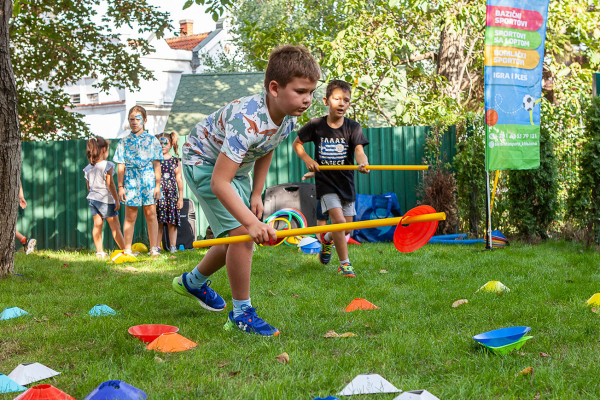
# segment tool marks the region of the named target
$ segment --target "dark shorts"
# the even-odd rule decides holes
[[[321,201],[319,200],[317,200],[317,204],[316,211],[317,220],[323,220],[327,221],[329,218],[329,216],[325,214],[323,214],[322,210]]]
[[[111,204],[105,203],[95,200],[88,199],[90,209],[92,213],[92,216],[96,215],[100,215],[104,219],[118,215],[118,213],[115,209],[115,204]]]

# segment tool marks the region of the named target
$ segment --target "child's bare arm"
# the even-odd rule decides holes
[[[218,157],[213,171],[213,175],[211,181],[211,189],[215,195],[223,205],[231,214],[238,221],[247,229],[249,234],[256,243],[263,243],[277,239],[275,230],[267,225],[259,221],[255,215],[249,210],[231,185],[240,164],[233,161],[222,153]]]
[[[24,197],[23,188],[22,189],[22,184],[20,184],[19,191],[19,203],[21,208],[24,209],[27,207],[27,203]]]
[[[364,167],[368,165],[369,165],[367,156],[364,152],[364,146],[362,145],[357,145],[355,149],[355,159],[359,166],[358,171],[366,174],[370,172],[371,171],[364,168]]]
[[[120,207],[120,203],[118,200],[117,192],[115,186],[114,182],[112,169],[107,172],[106,178],[106,182],[109,190],[115,201],[115,211],[118,211]],[[88,191],[89,189],[89,181],[88,183]]]
[[[177,203],[177,208],[179,209],[183,208],[183,191],[184,189],[182,175],[182,171],[181,162],[179,162],[176,169],[175,170],[175,175],[176,181],[178,188],[178,193],[179,195]]]
[[[161,166],[160,161],[157,160],[153,160],[153,166],[155,175],[155,179],[154,198],[157,202],[160,198],[161,170]]]
[[[118,201],[125,202],[126,200],[126,196],[124,188],[124,182],[125,164],[118,164],[117,170],[118,184]]]
[[[261,219],[264,209],[262,199],[262,191],[263,191],[267,175],[273,156],[273,152],[272,151],[267,154],[255,162],[253,178],[253,185],[251,199],[251,211],[255,214],[258,219]]]
[[[319,170],[318,163],[307,154],[303,146],[304,143],[299,140],[299,138],[296,138],[293,143],[293,148],[296,153],[302,160],[306,165],[309,171],[314,172]]]

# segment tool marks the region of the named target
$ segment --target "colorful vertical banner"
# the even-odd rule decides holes
[[[539,148],[542,75],[546,29],[549,0],[487,0],[485,44],[485,107],[486,137],[486,170],[533,169],[538,168],[540,163]]]

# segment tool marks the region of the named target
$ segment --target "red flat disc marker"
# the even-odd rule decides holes
[[[393,238],[394,245],[398,251],[406,253],[415,251],[425,245],[431,238],[434,234],[438,225],[438,221],[414,223],[404,227],[401,222],[396,228]],[[403,217],[414,216],[433,213],[436,213],[436,210],[430,206],[426,205],[422,205],[412,209],[405,213]]]

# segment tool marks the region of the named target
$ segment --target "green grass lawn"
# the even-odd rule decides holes
[[[168,258],[133,264],[109,264],[97,261],[91,253],[63,252],[41,252],[28,256],[17,253],[14,272],[24,275],[0,279],[0,308],[19,306],[31,315],[0,322],[0,373],[9,374],[19,363],[38,362],[63,373],[46,381],[80,400],[100,383],[112,379],[123,380],[145,391],[153,399],[309,399],[337,394],[359,373],[378,373],[402,390],[426,389],[441,399],[535,399],[538,391],[542,399],[600,399],[600,316],[585,306],[585,301],[600,289],[600,253],[581,250],[578,244],[550,243],[533,246],[518,244],[491,252],[474,251],[482,247],[429,245],[411,254],[398,253],[391,244],[351,245],[350,254],[358,275],[357,279],[339,278],[335,273],[336,255],[331,266],[321,266],[316,256],[299,253],[292,247],[261,248],[255,252],[251,296],[260,316],[282,331],[278,338],[264,338],[222,330],[227,314],[204,311],[192,300],[171,292],[171,278],[193,268],[205,251],[179,252],[175,261]],[[171,324],[180,327],[179,333],[199,344],[187,352],[164,354],[146,350],[144,344],[127,333],[129,326],[147,323]],[[474,334],[518,324],[530,326],[533,337],[523,348],[524,355],[499,356],[489,353],[471,339]],[[231,298],[225,268],[214,275],[212,287],[228,301],[227,312],[231,310]],[[381,307],[377,310],[346,313],[342,310],[355,298],[364,298]],[[499,280],[512,290],[504,295],[474,292],[488,280]],[[119,312],[115,317],[88,317],[87,312],[97,303],[105,303]],[[332,329],[339,333],[354,332],[358,337],[324,339],[323,334]],[[355,396],[351,399],[394,399],[394,394]],[[274,357],[283,352],[290,354],[290,364],[280,364]],[[533,378],[514,375],[528,366],[534,368]],[[450,304],[459,299],[468,299],[469,303],[453,309]],[[125,271],[125,266],[135,266],[139,272]],[[15,398],[15,394],[4,394],[0,400]]]

